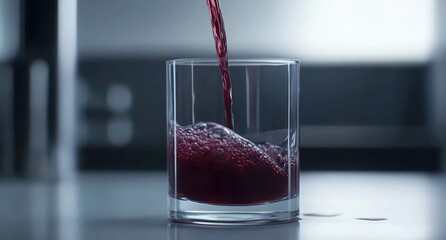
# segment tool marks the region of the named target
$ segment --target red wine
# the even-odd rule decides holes
[[[227,46],[226,35],[222,16],[221,11],[219,4],[219,0],[207,0],[211,21],[216,50],[219,61],[220,70],[222,77],[222,81],[224,100],[225,114],[227,127],[234,130],[234,119],[232,109],[232,90],[230,77],[228,67],[228,59]]]
[[[278,146],[269,143],[255,144],[237,134],[224,126],[213,123],[198,123],[194,125],[182,127],[176,124],[176,133],[177,149],[176,197],[211,204],[242,205],[267,203],[287,198],[291,193],[292,197],[297,194],[297,154],[291,154],[290,164],[288,164],[288,156],[286,150]],[[291,188],[289,193],[288,170],[289,166],[291,170]],[[173,153],[173,139],[171,138],[170,153]],[[171,188],[170,192],[172,196],[175,190]],[[172,177],[170,187],[174,186]],[[169,175],[174,176],[172,171]]]

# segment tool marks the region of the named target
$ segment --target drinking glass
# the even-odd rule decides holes
[[[249,240],[253,239],[258,240],[269,240],[273,239],[288,240],[299,240],[300,228],[299,222],[291,222],[286,224],[272,224],[267,226],[263,225],[259,226],[242,227],[238,226],[227,226],[223,227],[219,226],[210,226],[206,225],[200,226],[188,224],[174,223],[168,223],[168,236],[167,240],[194,240],[201,239],[224,240]]]
[[[168,201],[169,218],[174,221],[207,224],[232,225],[257,224],[296,220],[299,213],[299,64],[298,60],[282,59],[229,60],[229,70],[232,83],[232,108],[234,119],[234,129],[227,128],[222,83],[218,59],[180,59],[167,61],[167,96],[168,182],[169,186]]]

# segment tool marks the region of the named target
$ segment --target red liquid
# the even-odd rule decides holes
[[[228,61],[227,46],[226,35],[222,16],[219,4],[219,0],[207,0],[211,21],[213,33],[216,49],[217,55],[219,59],[219,65],[222,78],[223,93],[224,97],[225,113],[227,127],[234,130],[234,121],[232,109],[232,90],[230,77],[228,67]]]
[[[177,158],[177,171],[176,175],[177,193],[177,198],[212,204],[241,205],[266,203],[287,198],[290,194],[294,197],[297,193],[297,154],[292,154],[291,161],[291,193],[288,188],[288,161],[286,152],[283,148],[267,143],[256,145],[238,135],[234,132],[220,125],[213,123],[199,123],[192,126],[182,127],[176,124]],[[170,138],[171,154],[173,153],[173,139]],[[174,186],[174,179],[170,177],[171,181],[170,186]],[[174,195],[174,189],[170,188],[170,194]],[[172,171],[169,176],[174,176]]]

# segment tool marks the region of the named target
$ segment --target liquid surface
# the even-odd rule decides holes
[[[183,127],[176,124],[177,162],[176,197],[212,204],[240,205],[266,203],[279,200],[296,195],[298,191],[297,179],[297,152],[288,158],[286,149],[269,143],[254,144],[231,130],[215,123],[199,123],[194,125]],[[170,139],[171,154],[173,154],[173,139]],[[170,189],[171,195],[175,193],[175,189]],[[288,177],[291,173],[289,189]],[[169,176],[174,176],[172,171]],[[174,166],[174,162],[169,165]],[[174,186],[173,182],[169,186]]]

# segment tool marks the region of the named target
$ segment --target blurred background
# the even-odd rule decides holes
[[[144,171],[166,169],[165,63],[166,59],[192,57],[216,57],[207,8],[204,1],[118,0],[0,0],[0,176],[68,176],[78,171]],[[349,170],[446,171],[446,166],[446,65],[445,28],[446,2],[441,0],[375,0],[372,5],[369,0],[283,0],[272,2],[265,0],[223,0],[221,6],[225,20],[230,58],[267,57],[297,58],[301,60],[301,170]]]

